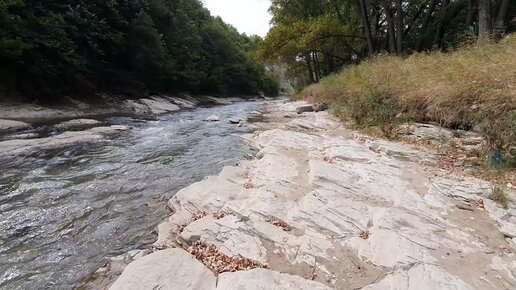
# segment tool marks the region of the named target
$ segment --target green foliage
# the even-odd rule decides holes
[[[189,91],[193,93],[224,93],[239,94],[276,93],[263,66],[252,56],[261,41],[259,37],[242,35],[218,18],[212,17],[199,0],[80,0],[76,1],[62,0],[57,1],[41,0],[3,0],[0,4],[0,85],[10,90],[34,97],[55,98],[63,94],[90,93],[100,91],[131,92],[156,91]]]
[[[456,49],[466,44],[475,43],[479,32],[478,1],[466,0],[449,1],[431,0],[405,0],[401,1],[383,0],[272,0],[271,9],[273,26],[258,52],[258,56],[265,61],[286,63],[289,67],[289,74],[302,85],[318,82],[321,78],[339,71],[344,67],[378,55],[389,53],[402,56],[418,52],[433,50],[448,51]],[[492,0],[492,22],[499,23],[501,36],[515,31],[516,2],[511,1],[508,6],[501,5],[502,0]],[[505,19],[498,19],[498,15],[505,15]],[[400,3],[401,14],[396,4]],[[365,11],[360,11],[361,3]],[[403,35],[399,45],[397,41]],[[492,35],[493,39],[501,37]]]

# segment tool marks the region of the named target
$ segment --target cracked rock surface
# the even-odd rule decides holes
[[[210,177],[178,192],[168,203],[174,214],[158,227],[159,235],[155,252],[130,264],[110,289],[441,289],[516,289],[516,260],[515,256],[516,214],[515,191],[509,191],[509,209],[504,209],[488,198],[492,185],[480,179],[456,176],[436,167],[438,157],[436,153],[400,143],[374,139],[344,128],[326,112],[296,114],[296,108],[307,103],[278,102],[267,105],[265,117],[269,122],[255,124],[257,132],[242,138],[258,150],[255,160],[241,162],[239,166],[224,168],[219,175]],[[183,249],[196,242],[214,245],[224,256],[245,258],[267,266],[246,271],[215,273]]]

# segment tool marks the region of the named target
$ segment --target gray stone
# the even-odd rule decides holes
[[[448,273],[438,266],[424,264],[414,267],[407,271],[401,270],[396,271],[394,274],[389,275],[378,283],[362,288],[364,290],[382,290],[386,289],[409,290],[413,289],[424,290],[434,290],[438,289],[455,290],[470,290],[475,289],[457,277]]]
[[[147,290],[161,289],[165,290],[190,289],[194,290],[201,289],[214,289],[216,284],[216,279],[213,273],[200,262],[184,250],[180,249],[172,249],[159,251],[139,259],[128,265],[120,277],[110,288],[110,290]]]
[[[245,121],[247,119],[243,117],[235,117],[230,119],[229,118],[229,123],[234,124],[239,124]]]
[[[12,120],[0,119],[0,132],[2,131],[6,131],[17,130],[31,127],[31,125],[27,123],[19,121]]]
[[[303,105],[305,106],[300,106],[296,108],[296,112],[299,114],[305,113],[308,112],[313,112],[314,110],[313,106],[311,105]]]
[[[216,122],[220,121],[220,117],[215,115],[210,115],[212,116],[208,116],[205,120],[205,121],[210,122]]]
[[[101,127],[97,127],[83,131],[68,131],[58,135],[44,138],[32,139],[21,139],[4,141],[0,141],[0,155],[15,155],[26,154],[41,150],[47,150],[59,148],[83,142],[89,142],[101,140],[107,135],[130,129],[127,126],[113,125],[113,126]]]
[[[63,131],[74,129],[82,129],[84,128],[96,126],[102,124],[99,121],[91,119],[73,119],[75,120],[71,120],[59,123],[53,126],[55,127],[55,128],[60,130]]]
[[[230,273],[224,273],[219,276],[218,283],[216,289],[219,290],[266,290],[270,289],[281,290],[289,290],[293,289],[300,290],[328,290],[332,288],[320,283],[304,279],[298,276],[283,274],[265,269],[255,269],[249,271]]]

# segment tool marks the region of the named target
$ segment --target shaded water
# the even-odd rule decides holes
[[[72,289],[84,280],[110,257],[152,244],[155,240],[154,227],[167,216],[166,202],[180,189],[202,179],[206,175],[217,174],[224,165],[233,165],[244,158],[248,151],[235,134],[246,133],[248,129],[229,124],[227,119],[236,116],[245,116],[257,107],[257,103],[241,103],[229,106],[198,109],[162,117],[155,120],[145,120],[129,118],[107,118],[108,123],[132,126],[131,130],[99,143],[82,144],[54,152],[41,152],[30,157],[7,159],[0,158],[0,289]],[[220,115],[222,122],[208,123],[202,120],[210,114]]]

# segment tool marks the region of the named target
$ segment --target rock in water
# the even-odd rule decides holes
[[[31,125],[23,122],[12,120],[0,119],[0,131],[12,131],[31,127]]]
[[[246,118],[240,117],[237,117],[229,119],[229,123],[234,124],[238,124],[246,120],[244,119]]]
[[[300,114],[307,112],[312,112],[314,111],[314,107],[311,105],[302,105],[304,106],[297,107],[296,110],[297,113]]]
[[[67,121],[59,123],[54,126],[55,128],[63,131],[67,130],[76,129],[81,129],[89,127],[93,127],[101,124],[101,122],[96,120],[90,119],[75,119],[73,120]]]
[[[208,116],[206,119],[207,122],[216,122],[220,121],[220,117],[215,115],[210,115],[212,116]]]

